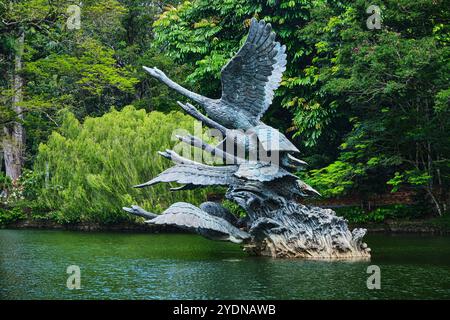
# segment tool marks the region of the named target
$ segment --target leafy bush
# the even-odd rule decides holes
[[[10,178],[5,175],[0,174],[0,206],[6,207],[21,201],[25,199],[23,193],[23,187],[20,182],[20,180],[13,183]]]
[[[414,206],[408,205],[397,204],[395,205],[391,205],[379,207],[371,211],[367,211],[360,207],[346,207],[338,208],[335,210],[338,215],[343,217],[351,223],[360,223],[375,222],[377,223],[385,221],[387,219],[403,219],[418,218],[423,216],[424,209],[419,206],[415,205]]]
[[[392,193],[398,191],[402,184],[408,184],[412,186],[425,186],[429,184],[432,178],[429,174],[423,171],[417,170],[408,170],[403,173],[396,172],[394,177],[386,183],[393,186]]]
[[[449,232],[450,230],[450,212],[446,212],[441,216],[440,217],[436,217],[427,221],[427,223],[436,228]]]
[[[329,198],[339,196],[344,194],[354,186],[354,182],[352,179],[359,170],[352,165],[348,163],[340,161],[337,161],[321,169],[314,169],[307,172],[301,172],[301,178],[307,183],[314,187],[321,193],[323,197]]]
[[[7,189],[11,187],[11,179],[2,172],[0,172],[0,191],[6,190]]]
[[[160,212],[172,203],[179,201],[185,201],[197,204],[205,200],[207,190],[169,192],[168,185],[158,185],[150,188],[136,189],[131,186],[150,180],[171,165],[171,161],[158,156],[157,151],[172,147],[176,144],[173,134],[181,129],[192,133],[195,120],[179,112],[165,114],[158,112],[148,113],[144,110],[137,110],[131,105],[120,111],[113,110],[100,118],[87,118],[81,125],[72,114],[68,113],[59,131],[53,132],[47,143],[39,145],[39,152],[35,165],[35,173],[41,177],[40,201],[55,212],[56,219],[63,223],[68,223],[84,221],[110,223],[130,218],[121,208],[136,203],[153,212]]]
[[[237,217],[241,218],[246,216],[247,215],[246,211],[242,209],[239,205],[232,201],[227,199],[226,199],[222,201],[222,206],[229,210],[229,211]]]
[[[23,212],[20,208],[4,208],[0,207],[0,226],[3,225],[9,224],[18,220],[25,218],[25,214]]]

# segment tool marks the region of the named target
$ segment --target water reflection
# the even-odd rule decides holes
[[[209,241],[193,235],[166,235],[62,232],[49,231],[0,230],[0,298],[7,299],[255,299],[387,299],[410,298],[450,298],[450,237],[371,235],[367,240],[373,251],[373,259],[365,262],[284,260],[246,256],[237,245]],[[67,290],[66,285],[66,268],[70,265],[78,265],[81,269],[81,290]],[[367,268],[372,263],[381,267],[381,290],[368,290],[366,286]]]

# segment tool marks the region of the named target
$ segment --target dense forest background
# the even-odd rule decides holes
[[[310,164],[308,170],[297,174],[328,198],[356,197],[363,205],[343,213],[355,221],[380,220],[395,217],[445,216],[450,204],[450,49],[449,6],[445,0],[336,1],[332,0],[211,0],[174,1],[90,0],[85,1],[45,0],[10,1],[0,0],[0,116],[1,154],[0,188],[1,192],[0,224],[27,217],[50,219],[67,223],[84,221],[115,222],[129,218],[121,210],[122,206],[137,203],[153,211],[160,211],[175,200],[189,197],[192,202],[202,202],[209,191],[173,195],[164,186],[145,191],[132,189],[132,185],[145,181],[170,165],[157,156],[156,152],[174,145],[171,136],[175,129],[193,130],[194,122],[181,114],[175,101],[182,98],[143,72],[142,65],[155,66],[164,71],[173,79],[192,90],[211,97],[220,96],[220,69],[242,45],[252,16],[271,23],[280,42],[287,46],[288,65],[275,99],[264,120],[290,137],[302,152],[302,157]],[[415,204],[406,206],[401,203],[391,208],[366,208],[363,201],[374,196],[401,192],[411,194]]]

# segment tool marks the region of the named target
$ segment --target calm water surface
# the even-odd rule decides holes
[[[90,233],[58,231],[16,230],[0,230],[0,299],[7,299],[398,299],[403,298],[450,299],[450,236],[368,235],[366,241],[372,249],[373,256],[370,262],[340,262],[285,260],[246,256],[236,244],[209,241],[196,235],[100,233]],[[367,290],[367,265],[376,264],[381,268],[381,290]],[[81,270],[81,290],[69,290],[66,286],[67,277],[66,270],[69,265],[78,265]]]

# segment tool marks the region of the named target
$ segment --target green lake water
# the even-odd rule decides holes
[[[274,259],[247,256],[238,245],[210,241],[194,235],[177,234],[88,233],[61,231],[13,230],[0,230],[0,299],[7,299],[400,299],[404,298],[450,299],[450,236],[368,235],[366,241],[372,249],[372,260],[363,262],[336,262]],[[67,269],[71,265],[78,265],[81,271],[81,290],[70,290],[66,287]],[[368,277],[367,270],[368,265],[378,265],[381,271],[381,289],[368,290],[366,283]]]

